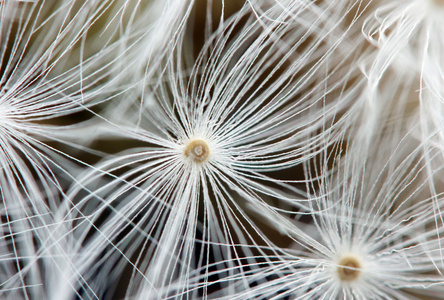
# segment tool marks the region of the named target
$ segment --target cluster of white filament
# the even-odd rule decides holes
[[[444,197],[444,39],[444,2],[437,0],[255,0],[239,1],[209,0],[108,0],[104,1],[56,0],[0,0],[0,285],[0,299],[442,299],[444,292]]]

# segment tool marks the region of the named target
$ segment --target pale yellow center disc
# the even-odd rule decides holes
[[[342,281],[348,281],[348,282],[356,280],[360,275],[361,273],[361,266],[359,262],[356,258],[352,257],[345,257],[340,260],[337,270],[339,277]]]
[[[201,162],[205,161],[208,157],[210,153],[210,150],[207,143],[203,140],[201,140],[197,139],[190,142],[186,147],[184,153],[186,157],[190,158],[194,161],[197,162]]]

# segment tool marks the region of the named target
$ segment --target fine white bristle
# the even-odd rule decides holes
[[[444,132],[444,3],[439,0],[254,0],[236,1],[214,0],[115,0],[93,1],[69,0],[0,0],[0,299],[419,299],[441,299],[444,292],[443,230]]]

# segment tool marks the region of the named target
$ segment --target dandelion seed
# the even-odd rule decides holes
[[[262,214],[294,240],[293,248],[262,248],[274,254],[265,256],[258,255],[250,257],[243,265],[232,267],[234,275],[220,278],[230,282],[232,290],[226,289],[217,295],[224,299],[265,298],[279,298],[286,297],[304,299],[330,297],[334,299],[424,299],[440,299],[444,290],[443,261],[441,249],[443,226],[435,226],[435,219],[442,219],[442,211],[434,208],[436,204],[432,197],[418,198],[428,194],[427,176],[421,177],[425,158],[419,147],[406,158],[393,154],[384,161],[369,159],[376,153],[384,152],[383,147],[376,147],[369,153],[368,160],[359,156],[360,162],[354,162],[355,154],[342,157],[340,166],[330,175],[320,177],[319,187],[313,196],[320,212],[312,214],[313,222],[308,224],[295,221],[291,224],[284,218]],[[408,141],[398,145],[397,152],[409,146]],[[374,145],[381,146],[387,142],[383,140]],[[249,272],[240,272],[240,268],[247,268]],[[196,283],[194,278],[189,282]]]
[[[256,211],[263,209],[274,215],[277,210],[293,215],[308,209],[303,194],[294,182],[274,178],[266,174],[297,166],[314,155],[310,150],[319,151],[319,146],[328,147],[327,135],[335,136],[344,129],[339,123],[346,122],[347,117],[335,123],[338,113],[352,104],[360,83],[352,87],[350,93],[343,92],[352,72],[339,61],[331,71],[329,57],[343,54],[335,52],[337,44],[330,44],[328,37],[336,31],[322,23],[313,27],[309,21],[312,17],[323,20],[312,7],[291,1],[287,10],[276,4],[259,17],[246,5],[237,13],[220,25],[194,62],[191,71],[181,57],[189,57],[183,48],[184,37],[180,36],[168,53],[164,66],[158,70],[158,77],[147,76],[146,88],[157,103],[148,107],[139,101],[144,95],[136,95],[133,102],[138,112],[124,124],[120,118],[114,124],[116,130],[141,143],[139,148],[130,149],[102,161],[95,170],[84,173],[70,191],[64,218],[70,220],[80,244],[86,244],[82,250],[91,254],[93,249],[107,249],[107,261],[93,255],[82,259],[97,262],[93,270],[109,269],[112,261],[114,270],[132,269],[125,296],[145,298],[180,297],[207,297],[211,292],[203,285],[195,290],[189,287],[190,275],[197,269],[202,271],[201,282],[209,282],[209,257],[232,264],[245,254],[238,250],[237,245],[250,243],[252,249],[243,248],[242,252],[261,251],[259,244],[271,244],[253,219]],[[89,278],[88,287],[99,294],[99,283],[91,277],[91,269],[82,269],[79,273]],[[315,76],[329,74],[325,80]]]
[[[75,289],[68,285],[72,282],[64,279],[79,276],[70,262],[71,246],[64,243],[71,232],[62,231],[63,225],[55,222],[53,218],[64,196],[64,180],[71,179],[80,167],[73,162],[82,162],[62,150],[60,144],[73,146],[75,152],[85,147],[68,141],[69,129],[80,127],[67,121],[66,116],[85,111],[93,105],[104,102],[109,99],[107,84],[99,84],[110,75],[109,56],[116,46],[110,46],[99,53],[87,58],[80,57],[80,62],[73,62],[71,54],[76,52],[76,48],[90,27],[100,16],[108,3],[82,3],[70,1],[4,1],[0,3],[0,108],[1,112],[0,129],[0,184],[1,200],[0,204],[2,237],[0,236],[2,264],[9,271],[1,279],[0,298],[21,299],[36,299],[47,298],[60,299],[57,282],[75,294]],[[56,277],[62,273],[67,276]]]

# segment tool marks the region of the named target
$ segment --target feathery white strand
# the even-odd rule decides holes
[[[344,86],[351,75],[341,62],[330,70],[327,60],[334,56],[336,44],[330,45],[326,39],[334,30],[309,23],[312,13],[309,8],[293,2],[288,11],[278,5],[271,7],[258,20],[256,15],[251,16],[250,6],[246,6],[218,29],[211,40],[207,42],[188,76],[183,74],[183,35],[169,49],[165,67],[159,70],[159,79],[153,83],[147,75],[148,88],[152,88],[157,103],[135,115],[135,119],[141,120],[138,128],[116,124],[116,128],[147,145],[142,148],[130,149],[98,165],[97,170],[84,174],[68,196],[72,201],[67,207],[66,220],[84,218],[77,235],[80,243],[85,239],[83,252],[91,253],[90,249],[111,249],[107,256],[117,270],[122,270],[127,264],[133,271],[126,297],[165,297],[182,294],[197,295],[208,292],[200,290],[187,290],[188,274],[198,267],[208,265],[209,253],[218,253],[218,259],[238,261],[244,254],[238,252],[235,247],[228,253],[217,244],[251,244],[258,249],[259,243],[270,244],[252,219],[251,211],[245,211],[246,204],[266,210],[279,209],[280,203],[291,205],[293,214],[304,208],[302,193],[284,182],[267,177],[263,172],[292,167],[308,159],[322,137],[314,135],[322,127],[328,127],[326,135],[343,129],[339,126],[329,126],[341,110],[349,107],[357,88],[344,95]],[[81,271],[92,286],[100,285],[93,277],[89,268]],[[83,258],[91,263],[96,262],[98,269],[103,262],[96,255]],[[262,198],[274,198],[278,207],[274,207]],[[329,75],[326,79],[316,78],[317,73]],[[196,232],[201,230],[202,240],[196,240]],[[78,265],[89,266],[84,260]],[[82,197],[83,188],[89,194]],[[344,71],[345,79],[338,74]]]
[[[342,158],[341,167],[333,174],[318,181],[319,188],[312,196],[313,202],[320,213],[313,213],[313,224],[291,223],[280,216],[263,215],[295,240],[293,247],[288,249],[275,247],[270,249],[280,254],[273,256],[254,256],[246,265],[232,266],[239,272],[233,276],[221,276],[215,284],[226,281],[236,293],[227,288],[218,292],[217,297],[223,299],[234,299],[257,298],[278,299],[286,296],[297,299],[369,299],[440,299],[444,289],[442,243],[443,225],[435,226],[437,219],[442,219],[442,212],[436,209],[434,197],[414,199],[428,194],[427,176],[422,176],[425,158],[420,147],[407,158],[399,157],[394,153],[386,162],[373,159],[370,155],[367,159],[361,157],[361,164],[356,164],[354,155],[347,155]],[[199,271],[190,281],[193,286],[199,284]],[[409,147],[404,141],[398,148]],[[378,152],[378,146],[370,154]],[[240,272],[243,267],[249,272]],[[399,166],[394,170],[391,165]]]

